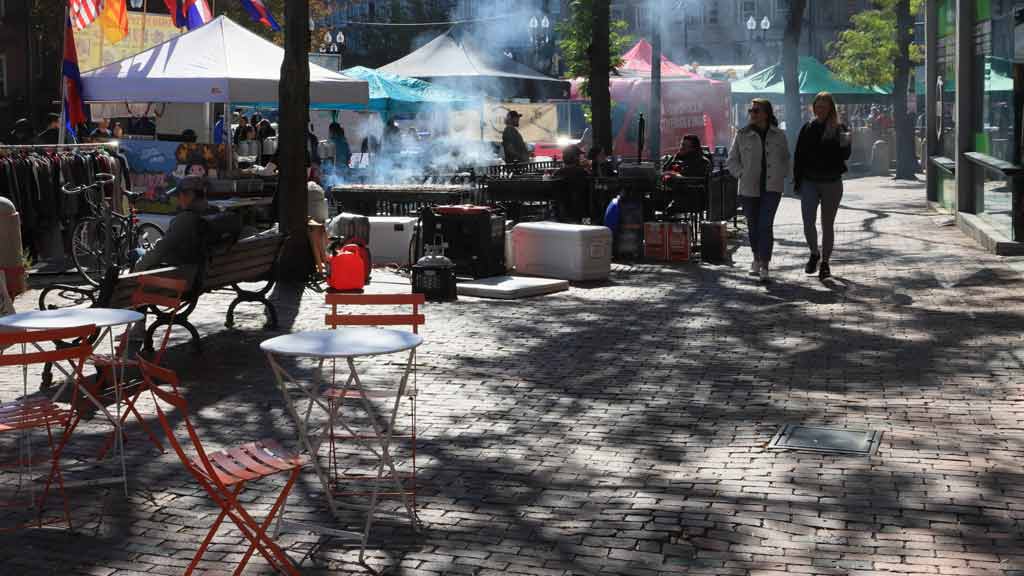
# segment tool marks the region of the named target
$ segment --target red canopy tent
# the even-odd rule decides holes
[[[636,75],[650,76],[652,71],[653,50],[651,45],[644,39],[640,39],[635,45],[622,56],[623,64],[618,70],[627,74]],[[663,77],[679,77],[700,78],[700,76],[671,61],[665,56],[661,54],[661,72]]]

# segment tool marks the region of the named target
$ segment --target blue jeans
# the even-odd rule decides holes
[[[774,241],[773,226],[776,213],[782,198],[782,193],[767,191],[762,193],[760,197],[741,197],[744,212],[747,222],[749,234],[749,240],[754,259],[764,264],[770,262],[772,255]]]

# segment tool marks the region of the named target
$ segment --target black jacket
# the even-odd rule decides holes
[[[850,158],[852,147],[848,145],[844,147],[840,144],[839,133],[847,131],[846,125],[840,125],[835,134],[829,138],[825,138],[825,125],[813,119],[803,126],[798,137],[794,161],[794,184],[798,188],[803,180],[820,181],[836,181],[841,179],[843,173],[847,171],[846,161]]]

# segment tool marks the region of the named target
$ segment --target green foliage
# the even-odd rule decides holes
[[[896,62],[900,53],[896,37],[896,7],[899,2],[909,0],[875,0],[875,9],[861,12],[851,17],[852,27],[841,33],[838,40],[830,45],[834,55],[826,64],[843,80],[861,86],[882,86],[892,84],[894,79]],[[917,45],[910,45],[910,58],[912,63],[920,63],[924,56]],[[923,0],[910,0],[911,14],[917,14],[923,4]]]
[[[584,80],[581,89],[584,95],[589,94],[590,60],[589,52],[592,40],[593,0],[573,0],[569,7],[569,17],[555,25],[560,38],[559,45],[562,51],[567,68],[566,78],[580,78]],[[610,24],[609,48],[611,69],[615,70],[622,65],[621,55],[633,40],[625,32],[628,24],[622,20],[613,20]]]

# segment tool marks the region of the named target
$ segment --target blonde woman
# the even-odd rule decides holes
[[[773,229],[775,216],[781,200],[785,181],[790,171],[790,153],[785,133],[780,130],[770,102],[766,99],[757,98],[751,101],[748,125],[738,131],[730,149],[727,164],[730,174],[738,179],[738,191],[748,226],[750,245],[753,255],[750,274],[759,276],[762,282],[769,282],[769,266],[772,256],[774,240]]]
[[[809,275],[818,272],[820,280],[831,276],[830,259],[834,244],[834,224],[843,193],[842,175],[847,171],[846,162],[851,154],[850,138],[847,127],[839,122],[836,106],[832,94],[822,91],[815,98],[812,105],[814,118],[802,127],[797,142],[794,165],[794,188],[801,197],[804,232],[810,255],[804,271]],[[819,253],[816,222],[819,204],[821,208],[822,235],[821,248]]]

